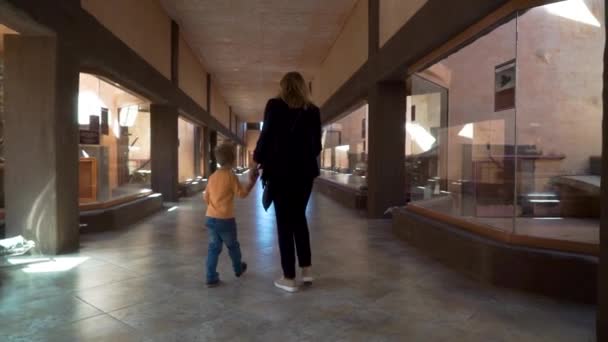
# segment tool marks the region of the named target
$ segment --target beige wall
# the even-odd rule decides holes
[[[180,88],[202,107],[206,110],[207,92],[207,74],[197,57],[183,37],[180,37],[179,46],[179,84]]]
[[[166,77],[170,78],[170,57],[171,23],[170,19],[166,14],[157,0],[82,0],[82,7],[98,19],[102,24]]]
[[[193,179],[195,175],[194,146],[194,138],[195,126],[191,123],[181,118],[178,119],[178,137],[179,141],[178,154],[178,170],[179,176],[178,178],[179,182],[184,182],[189,179]]]
[[[368,0],[359,0],[337,39],[332,47],[313,80],[313,100],[320,106],[336,91],[367,61],[368,55]]]
[[[404,25],[411,19],[414,15],[428,0],[380,0],[380,46],[382,46]]]
[[[230,126],[230,115],[229,108],[226,102],[221,94],[219,90],[216,86],[212,84],[211,91],[211,114],[226,127],[229,128]]]
[[[98,21],[124,42],[149,63],[169,79],[171,75],[171,20],[157,0],[82,0],[82,7],[96,17]],[[230,122],[228,105],[218,89],[213,88],[211,98],[212,108],[206,108],[207,100],[207,71],[183,37],[180,36],[179,53],[179,87],[197,103],[203,108],[209,111],[226,127],[230,128]]]

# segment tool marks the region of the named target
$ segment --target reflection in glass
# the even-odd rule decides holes
[[[194,149],[195,145],[195,125],[181,117],[178,120],[178,137],[179,141],[178,152],[178,179],[180,183],[189,182],[195,178],[195,161],[194,163],[195,153]]]
[[[599,243],[601,138],[603,71],[603,54],[605,37],[604,24],[604,0],[569,0],[531,9],[518,15],[517,143],[519,150],[534,150],[534,155],[519,155],[517,161],[517,211],[516,230],[517,234],[588,243]]]
[[[82,73],[80,74],[78,118],[80,132],[79,199],[81,204],[101,203],[113,200],[140,196],[150,194],[150,121],[149,104],[146,100],[96,76]]]
[[[358,189],[365,189],[367,186],[366,180],[367,170],[367,151],[368,139],[367,124],[368,108],[366,104],[356,109],[337,121],[324,127],[322,137],[323,149],[320,156],[320,164],[322,171],[322,177],[340,184]]]
[[[406,120],[406,165],[408,180],[408,194],[411,206],[462,220],[509,234],[525,235],[544,240],[567,240],[596,245],[599,241],[601,138],[604,31],[604,0],[569,0],[527,10],[409,79]]]
[[[516,56],[516,21],[512,20],[496,28],[490,33],[407,80],[410,96],[407,97],[406,128],[406,154],[407,196],[413,205],[494,228],[509,233],[513,232],[515,160],[514,156],[515,128],[514,90],[512,86],[512,70],[510,66]]]

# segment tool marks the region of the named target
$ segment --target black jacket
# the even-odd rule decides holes
[[[290,108],[282,99],[275,98],[268,101],[265,111],[263,128],[254,153],[254,159],[263,169],[263,180],[282,180],[311,179],[319,176],[318,157],[322,149],[321,140],[321,125],[319,108],[313,105],[299,109]]]

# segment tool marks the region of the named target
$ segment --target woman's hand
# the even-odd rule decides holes
[[[260,173],[259,172],[259,165],[256,163],[254,163],[250,169],[250,182],[253,183],[258,179]]]

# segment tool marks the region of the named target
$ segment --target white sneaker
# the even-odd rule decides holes
[[[314,280],[314,278],[312,275],[312,270],[310,266],[308,267],[303,267],[301,270],[301,274],[303,283],[307,285],[311,285]]]
[[[295,280],[291,279],[287,279],[283,277],[274,282],[275,287],[291,293],[298,291],[298,287]]]

